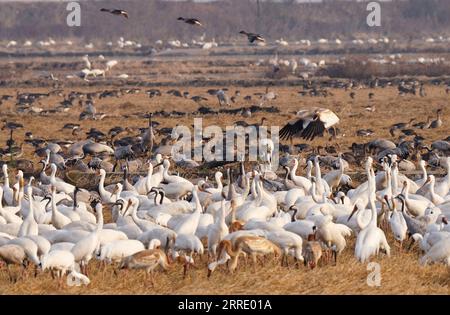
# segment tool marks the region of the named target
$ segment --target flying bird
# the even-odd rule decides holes
[[[128,15],[127,11],[119,9],[109,9],[103,8],[99,10],[103,12],[108,12],[115,15],[119,15],[123,16],[128,19]]]
[[[338,123],[339,119],[335,113],[328,109],[320,108],[312,110],[304,110],[297,113],[298,118],[295,120],[285,125],[280,131],[280,139],[285,140],[287,139],[292,140],[293,137],[300,137],[306,140],[312,140],[318,136],[322,136],[325,130],[332,127]]]
[[[243,34],[247,36],[249,42],[252,43],[256,41],[266,42],[262,35],[253,33],[249,33],[245,31],[241,31],[240,34]]]
[[[194,18],[188,18],[180,17],[176,20],[183,21],[188,24],[193,25],[199,26],[203,26],[203,25],[198,19]]]

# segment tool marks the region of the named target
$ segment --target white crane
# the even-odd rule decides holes
[[[13,206],[14,204],[14,192],[12,188],[10,187],[8,169],[6,162],[4,165],[3,163],[2,169],[4,178],[3,191],[3,198],[6,204],[10,206]],[[0,200],[1,202],[1,197]]]
[[[88,234],[88,236],[82,239],[75,244],[71,251],[74,256],[77,263],[80,263],[80,267],[85,275],[87,272],[87,265],[92,258],[95,251],[97,251],[99,246],[99,234],[103,227],[103,208],[101,203],[96,203],[95,208],[97,215],[97,226],[96,230]]]
[[[226,218],[225,210],[226,212],[225,205],[225,200],[221,200],[221,208],[218,212],[214,224],[209,226],[207,238],[208,242],[208,254],[215,258],[216,254],[217,247],[222,239],[229,233],[229,229],[225,222],[225,216]]]
[[[38,224],[35,220],[34,215],[32,197],[33,199],[32,192],[32,188],[28,186],[27,193],[28,197],[30,201],[28,214],[21,225],[18,234],[19,237],[30,235],[38,235],[38,231],[39,229]]]
[[[365,226],[362,225],[365,224],[361,221],[360,212],[357,215],[357,220],[361,230],[357,237],[355,248],[355,255],[358,260],[363,263],[367,261],[370,257],[379,253],[380,249],[384,250],[389,257],[390,255],[390,247],[387,242],[385,234],[377,225],[377,211],[375,205],[375,176],[371,167],[368,173],[368,181],[369,185],[368,189],[369,197],[369,202],[371,214],[371,221]],[[353,215],[354,211],[350,217]]]

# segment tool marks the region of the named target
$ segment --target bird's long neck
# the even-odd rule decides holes
[[[391,176],[391,170],[390,168],[386,170],[386,177],[387,185],[386,189],[388,193],[388,194],[392,194]]]
[[[377,213],[375,205],[375,198],[376,200],[375,191],[376,189],[375,176],[371,167],[369,167],[368,176],[368,191],[369,197],[368,199],[371,212],[371,216],[370,223],[373,226],[377,226]]]
[[[311,163],[308,163],[307,165],[306,174],[306,178],[310,180],[312,176],[312,170]]]
[[[104,219],[103,221],[103,216],[102,207],[99,207],[98,211],[97,209],[97,226],[96,231],[99,232],[103,229]]]
[[[246,177],[244,177],[244,185],[245,183],[244,189],[241,195],[244,199],[246,199],[250,192],[250,188],[249,179]]]
[[[151,189],[150,184],[151,186],[151,181],[153,173],[153,168],[151,164],[150,165],[148,169],[146,180],[146,192],[147,194],[150,189]]]
[[[169,177],[170,177],[169,170],[170,165],[166,165],[168,166],[164,166],[163,172],[163,176],[165,180]]]
[[[423,180],[426,181],[428,174],[427,176],[427,171],[424,163],[421,163],[420,166],[423,176]]]
[[[224,203],[223,203],[220,210],[218,214],[218,219],[217,217],[218,223],[221,226],[226,226],[225,219],[226,218],[225,211],[225,207]]]
[[[55,180],[56,176],[56,167],[52,167],[52,171],[50,176],[51,178],[51,180]]]
[[[429,188],[429,189],[431,196],[433,196],[434,198],[435,192],[435,183],[434,180],[430,181]]]
[[[106,173],[104,173],[102,172],[100,176],[99,185],[99,192],[105,192],[104,183],[105,181]]]
[[[344,164],[342,159],[340,157],[339,159],[339,164],[340,168],[339,166],[340,175],[343,175],[344,171]]]
[[[135,223],[137,224],[142,222],[143,220],[139,218],[138,219],[137,212],[137,205],[132,204],[130,207],[131,207],[131,216]]]
[[[44,162],[41,164],[43,165],[40,173],[42,177],[43,174],[43,176],[47,176],[46,172],[45,174],[45,170],[47,166],[48,165]]]
[[[34,209],[32,199],[32,193],[28,193],[29,199],[29,212],[27,218],[29,220],[34,220]]]
[[[7,168],[3,168],[4,182],[4,186],[5,186],[9,188],[10,187],[9,184],[9,178]]]
[[[193,195],[193,199],[196,206],[195,212],[201,213],[202,211],[202,207],[200,201],[198,197],[197,191],[195,188],[192,193]]]
[[[397,194],[398,188],[398,169],[396,163],[392,170],[392,185],[391,183],[392,189],[391,187],[393,195],[394,194]]]
[[[367,224],[364,221],[363,223],[362,217],[363,211],[366,209],[360,210],[358,208],[357,212],[358,211],[356,215],[356,218],[357,224],[361,230],[365,228]]]
[[[326,198],[325,193],[322,193],[318,192],[317,185],[315,184],[314,183],[311,187],[311,196],[314,202],[318,204],[325,203],[326,203]]]
[[[229,255],[232,257],[237,257],[239,253],[239,251],[235,249],[234,250],[231,242],[224,242],[223,244],[223,248],[227,253]]]
[[[290,171],[289,167],[286,167],[285,180],[285,182],[288,182],[289,180]]]
[[[52,215],[56,215],[54,214],[58,213],[58,211],[56,203],[56,194],[52,192],[51,202],[52,206]]]
[[[221,182],[221,177],[219,173],[217,173],[215,174],[215,178],[217,185],[217,189],[222,189],[223,187],[222,180]]]
[[[235,222],[236,220],[236,204],[233,202],[231,202],[231,223]]]
[[[290,173],[291,171],[291,177],[293,177],[297,174],[296,173],[298,166],[298,161],[296,158],[294,161],[294,165],[291,170]]]
[[[251,190],[251,195],[252,195],[254,199],[256,199],[258,195],[257,193],[256,186],[256,179],[257,178],[253,179],[250,190]]]
[[[318,160],[319,159],[316,159],[314,164],[315,168],[316,186],[317,189],[319,193],[322,193],[323,191],[323,185],[321,177],[321,173],[320,166]]]

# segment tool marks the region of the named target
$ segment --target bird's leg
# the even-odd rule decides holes
[[[328,264],[332,261],[333,257],[333,251],[332,249],[328,247],[327,252],[327,264]]]
[[[5,265],[7,266],[8,274],[10,282],[13,282],[13,278],[11,272],[9,264]]]
[[[183,268],[183,279],[185,279],[187,274],[187,270],[188,266],[187,262],[185,262]]]
[[[23,265],[22,263],[22,267],[21,278],[24,279],[25,279],[24,275],[26,272],[27,265],[24,263]]]
[[[407,251],[410,251],[412,248],[414,244],[415,243],[413,238],[411,236],[411,240],[409,246],[407,247]]]
[[[337,138],[337,131],[335,126],[332,126],[333,134],[332,136],[335,141]]]
[[[263,257],[257,256],[257,260],[258,260],[262,268],[264,265],[262,258]]]
[[[153,289],[155,287],[154,282],[154,275],[153,271],[154,270],[150,271],[150,276],[151,282]]]
[[[337,258],[338,254],[336,250],[333,251],[334,259],[334,264],[337,265]]]
[[[150,270],[146,269],[144,271],[144,285],[146,285],[148,281],[148,277],[149,271]]]

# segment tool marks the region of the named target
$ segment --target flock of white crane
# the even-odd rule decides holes
[[[387,37],[381,37],[377,38],[361,38],[348,40],[337,38],[333,39],[321,38],[315,40],[313,39],[288,40],[281,38],[274,41],[273,43],[279,46],[302,45],[309,47],[313,45],[333,45],[340,46],[346,44],[346,45],[361,46],[365,45],[369,46],[393,43],[402,42],[402,39],[391,39]],[[58,42],[51,38],[46,39],[48,40],[41,40],[34,42],[30,40],[26,40],[22,43],[16,40],[11,40],[4,42],[2,46],[6,48],[31,47],[36,46],[40,47],[73,46],[74,42],[71,40],[64,40]],[[202,47],[209,42],[205,41],[206,34],[202,34],[198,40],[193,39],[190,43],[181,41],[176,39],[166,40],[167,46],[175,48]],[[120,37],[115,43],[111,41],[105,42],[106,46],[111,47],[115,45],[120,49],[129,47],[136,48],[140,48],[144,45],[138,41]],[[450,42],[450,38],[439,36],[434,38],[430,37],[422,39],[423,43],[427,44],[442,43]],[[165,44],[163,40],[155,40],[155,46],[162,46]],[[91,42],[84,45],[85,48],[92,49],[96,46]],[[263,42],[256,42],[257,45],[265,46],[267,44]],[[101,47],[103,44],[99,44]]]
[[[7,265],[11,281],[18,280],[10,269],[10,265],[35,266],[35,272],[49,270],[62,281],[64,274],[76,278],[82,283],[89,284],[88,266],[93,258],[107,264],[119,264],[120,268],[145,269],[153,281],[153,271],[159,266],[166,270],[182,263],[185,276],[191,266],[201,264],[203,255],[208,254],[208,276],[226,263],[230,273],[237,269],[240,256],[252,257],[255,269],[258,259],[272,254],[286,266],[290,260],[312,267],[326,263],[334,255],[335,262],[345,248],[349,237],[356,235],[354,258],[363,263],[376,258],[383,253],[389,258],[393,244],[389,244],[386,236],[389,232],[400,245],[409,238],[419,245],[421,251],[420,264],[443,263],[450,266],[450,226],[446,220],[450,213],[450,174],[437,181],[433,175],[427,175],[425,162],[419,163],[424,176],[415,182],[399,172],[396,155],[382,161],[383,170],[374,174],[372,157],[367,159],[365,169],[368,180],[346,193],[337,190],[341,185],[350,183],[351,179],[345,172],[347,163],[339,156],[339,169],[333,170],[322,176],[318,157],[307,162],[305,176],[297,175],[298,161],[294,158],[292,168],[285,166],[287,176],[282,180],[268,168],[265,172],[247,171],[241,165],[241,175],[234,181],[229,178],[227,184],[222,183],[223,173],[215,172],[216,186],[209,184],[207,179],[192,181],[169,172],[170,162],[158,154],[153,162],[148,161],[148,175],[139,178],[133,186],[128,180],[105,187],[106,172],[101,169],[97,195],[69,184],[56,176],[57,167],[52,163],[50,176],[42,169],[38,183],[31,177],[26,185],[22,171],[17,171],[17,184],[10,184],[7,166],[3,165],[4,183],[0,190],[0,232],[0,261]],[[103,213],[110,210],[112,223],[104,223]],[[275,186],[284,187],[272,192],[268,187]],[[447,171],[450,172],[450,158],[446,158]]]

